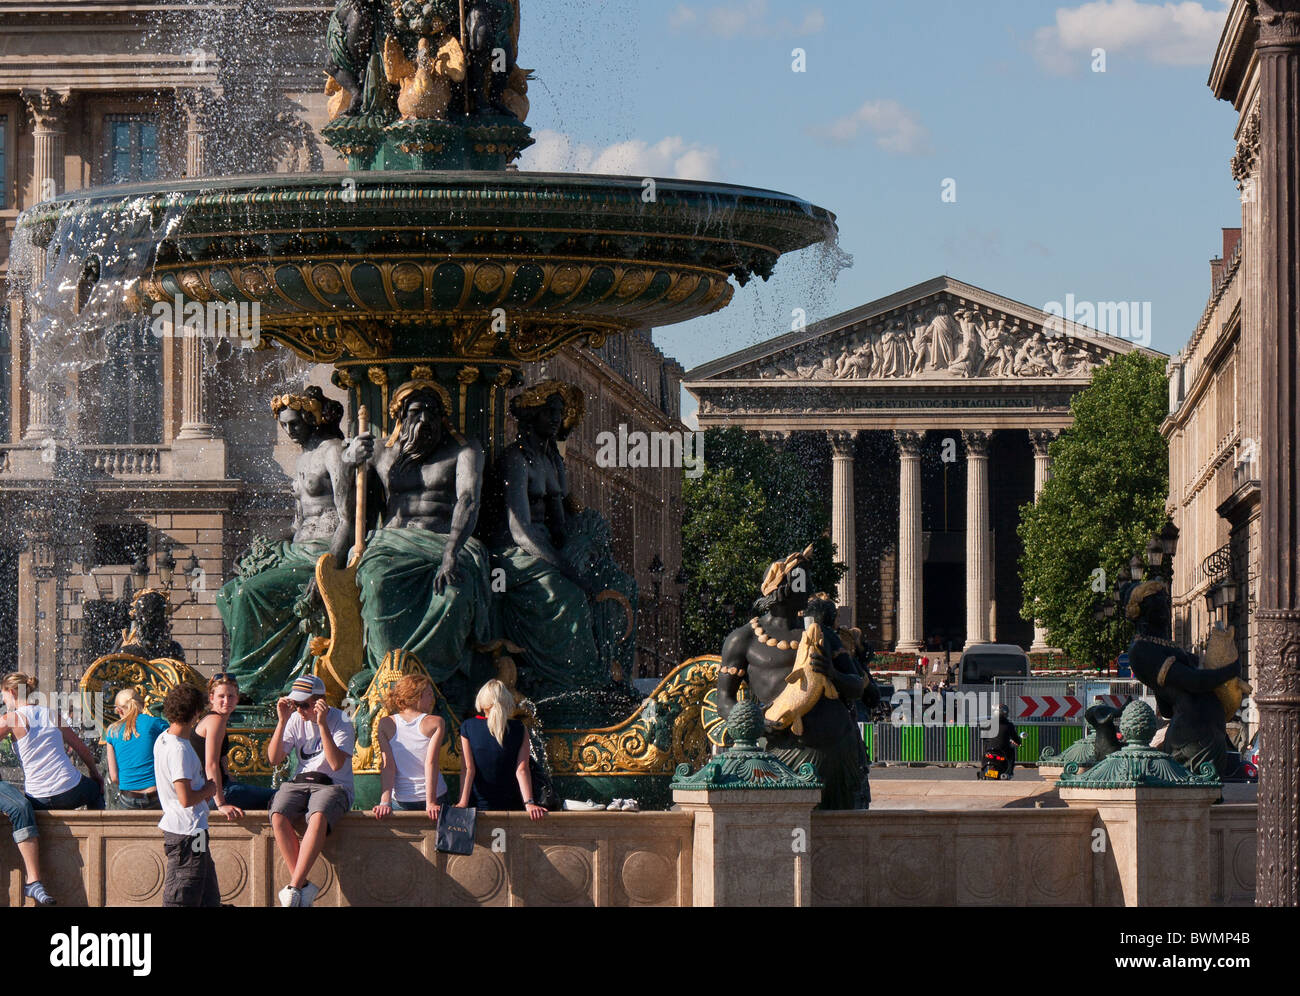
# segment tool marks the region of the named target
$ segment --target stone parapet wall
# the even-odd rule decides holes
[[[437,853],[432,826],[422,814],[396,814],[383,824],[362,813],[349,814],[331,837],[311,879],[322,887],[317,906],[562,905],[582,906],[693,905],[698,875],[694,815],[688,812],[628,813],[556,813],[536,824],[522,814],[480,813],[475,854],[464,857]],[[802,904],[826,906],[1083,906],[1119,904],[1115,850],[1093,850],[1100,819],[1095,808],[1027,808],[953,811],[887,810],[847,813],[813,812],[807,839],[812,886]],[[160,906],[164,861],[156,813],[111,812],[38,814],[45,882],[63,905]],[[212,842],[224,902],[242,906],[269,906],[288,877],[266,819],[258,814],[233,823],[213,823]],[[1244,906],[1254,902],[1256,806],[1251,803],[1210,806],[1205,850],[1212,906]],[[7,873],[1,902],[21,904],[21,864],[9,834],[0,838],[0,865]],[[752,876],[759,864],[729,850],[712,849],[712,861],[741,865],[722,877]],[[697,817],[712,821],[721,810],[703,811]]]

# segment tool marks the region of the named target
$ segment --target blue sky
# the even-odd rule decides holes
[[[657,342],[687,368],[789,330],[791,309],[803,307],[812,322],[943,273],[1035,306],[1063,300],[1151,302],[1153,348],[1174,353],[1193,331],[1210,292],[1209,261],[1221,248],[1220,227],[1240,225],[1240,202],[1229,171],[1236,112],[1214,99],[1205,82],[1228,4],[1219,0],[1172,3],[1107,0],[1063,5],[1045,0],[994,0],[904,3],[875,0],[597,0],[545,5],[524,0],[520,61],[537,71],[529,123],[539,141],[522,166],[718,180],[787,191],[835,211],[852,265],[832,283],[824,256],[784,259],[771,283],[741,289],[725,313],[656,332]],[[807,72],[792,72],[793,49],[805,50]],[[945,178],[956,181],[955,203],[940,198]],[[1105,49],[1105,72],[1092,71],[1097,48]]]

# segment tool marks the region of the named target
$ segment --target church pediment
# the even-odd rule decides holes
[[[1003,379],[1089,379],[1093,370],[1111,356],[1137,348],[1132,344],[944,277],[883,300],[818,324],[803,333],[791,333],[706,365],[687,375],[688,382],[746,381],[782,382],[931,380],[944,381]]]

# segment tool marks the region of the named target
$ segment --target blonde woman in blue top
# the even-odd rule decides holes
[[[143,702],[136,688],[129,687],[120,690],[115,698],[114,709],[119,719],[108,728],[105,738],[109,782],[117,784],[121,808],[137,810],[156,810],[160,808],[155,782],[153,749],[158,736],[168,728],[168,723],[147,713]]]

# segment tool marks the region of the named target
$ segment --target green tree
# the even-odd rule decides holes
[[[1091,386],[1072,399],[1073,426],[1050,445],[1051,476],[1036,502],[1022,507],[1019,533],[1024,545],[1021,566],[1024,593],[1023,618],[1038,618],[1048,629],[1050,642],[1078,660],[1110,659],[1126,646],[1132,632],[1121,611],[1099,623],[1092,618],[1099,598],[1108,596],[1120,571],[1135,553],[1143,553],[1151,533],[1163,526],[1168,485],[1168,448],[1158,429],[1167,412],[1167,387],[1164,360],[1133,351],[1096,370]]]
[[[740,428],[712,429],[704,431],[704,473],[684,482],[683,567],[685,573],[683,649],[686,657],[718,652],[729,629],[748,620],[751,605],[759,595],[763,576],[771,562],[814,543],[810,581],[811,591],[834,591],[844,571],[828,535],[829,515],[824,467],[819,466],[818,455],[776,450]]]

